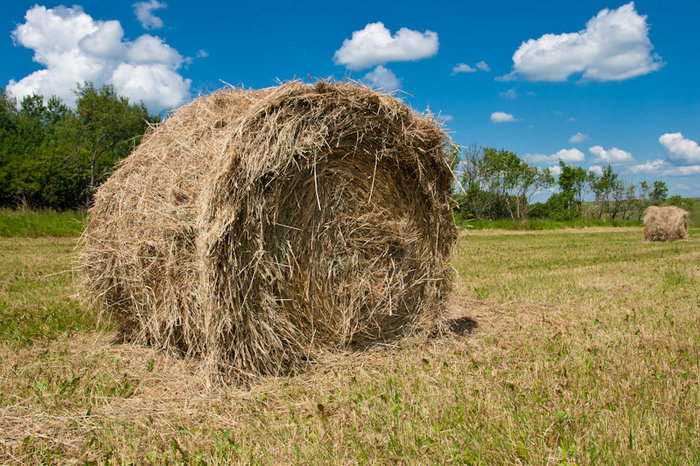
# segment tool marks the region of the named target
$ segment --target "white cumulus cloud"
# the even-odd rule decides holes
[[[488,64],[484,61],[479,61],[473,67],[467,64],[463,63],[459,63],[454,66],[451,74],[454,75],[461,73],[472,73],[476,72],[480,70],[486,72],[492,71]]]
[[[673,158],[679,160],[689,163],[700,163],[700,147],[696,141],[683,137],[682,133],[678,132],[679,133],[666,133],[659,137],[659,142],[671,153]]]
[[[497,111],[498,112],[493,112],[490,117],[490,120],[494,123],[499,123],[514,122],[518,120],[511,114],[503,112]]]
[[[591,165],[588,170],[589,171],[596,174],[596,175],[601,176],[603,173],[603,167],[602,167],[598,165]]]
[[[692,165],[688,166],[680,166],[671,168],[666,171],[663,175],[672,176],[685,176],[696,175],[700,174],[700,165]]]
[[[584,161],[585,157],[584,153],[574,147],[570,149],[562,149],[555,153],[550,155],[540,154],[526,154],[525,157],[533,163],[554,163],[560,161],[560,160],[567,163]]]
[[[631,153],[624,150],[613,147],[607,150],[599,145],[589,147],[589,152],[595,157],[594,160],[608,164],[616,164],[629,163],[635,160]]]
[[[580,132],[577,132],[577,133],[570,137],[569,140],[570,143],[574,143],[576,144],[581,143],[589,139],[589,136]]]
[[[128,63],[149,64],[156,64],[173,65],[177,67],[181,64],[183,59],[179,53],[168,45],[161,39],[157,37],[145,34],[139,37],[134,41],[125,43],[127,53],[124,58]]]
[[[484,61],[480,61],[475,64],[476,68],[482,71],[486,72],[490,72],[491,70],[490,66]]]
[[[578,32],[559,34],[546,34],[537,39],[531,39],[522,43],[513,56],[513,71],[504,79],[514,79],[519,77],[533,81],[565,81],[573,74],[581,73],[584,80],[603,81],[619,81],[650,73],[659,69],[663,64],[660,57],[652,52],[653,46],[648,36],[649,28],[645,16],[639,15],[635,9],[634,3],[631,2],[614,10],[604,9],[587,22],[585,29]]]
[[[156,0],[152,0],[145,2],[138,2],[133,5],[134,12],[144,29],[156,29],[164,27],[162,19],[152,14],[154,10],[166,8],[167,5],[163,2],[160,2]]]
[[[352,32],[352,38],[344,40],[342,46],[334,53],[334,60],[336,64],[343,65],[352,70],[360,70],[391,62],[406,61],[414,61],[433,56],[437,53],[439,46],[437,33],[429,30],[422,33],[404,27],[398,30],[393,36],[382,22],[368,23],[363,30]]]
[[[122,63],[115,70],[110,81],[121,94],[131,96],[142,96],[138,99],[143,101],[148,107],[173,108],[182,103],[183,97],[189,93],[189,83],[184,81],[178,74],[172,72],[165,64],[153,64],[149,65]]]
[[[453,67],[452,74],[453,75],[460,73],[472,73],[477,71],[477,69],[468,65],[464,63],[459,63]]]
[[[372,88],[388,92],[396,90],[400,88],[400,81],[392,71],[380,65],[370,72],[365,75],[361,80]]]
[[[687,176],[700,174],[700,165],[676,166],[666,161],[660,159],[656,159],[633,165],[628,167],[628,172],[632,174],[643,174],[659,176]]]
[[[124,31],[118,21],[96,21],[79,6],[48,8],[36,5],[27,11],[24,23],[18,25],[11,35],[15,43],[34,51],[33,60],[45,67],[16,81],[11,79],[7,87],[8,91],[17,98],[34,93],[45,96],[57,95],[72,106],[75,101],[74,91],[77,85],[89,80],[97,86],[112,84],[117,92],[136,101],[141,100],[152,112],[179,105],[189,97],[191,81],[182,77],[178,72],[184,60],[180,54],[158,37],[145,34],[132,41],[124,40]]]
[[[655,160],[651,160],[628,167],[628,171],[633,174],[643,173],[652,174],[658,174],[661,170],[666,169],[670,166],[668,163],[660,159]]]

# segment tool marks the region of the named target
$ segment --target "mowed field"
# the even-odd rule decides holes
[[[298,377],[257,379],[245,388],[209,386],[194,362],[166,355],[156,349],[114,343],[114,325],[79,306],[73,274],[75,238],[0,238],[0,463],[72,462],[177,464],[282,463],[395,463],[520,464],[571,463],[700,464],[700,229],[693,227],[689,241],[663,244],[642,242],[641,228],[600,228],[530,232],[470,231],[462,235],[454,262],[460,279],[448,309],[452,332],[427,342],[412,341],[351,354],[330,354]]]

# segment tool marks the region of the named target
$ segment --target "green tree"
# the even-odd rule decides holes
[[[639,184],[639,197],[637,201],[637,221],[641,221],[642,217],[647,206],[649,194],[651,188],[649,184],[646,180],[642,180]]]
[[[618,175],[613,171],[612,166],[609,164],[603,168],[602,174],[592,180],[591,187],[595,195],[597,206],[598,204],[598,219],[602,218],[603,214],[610,212],[610,202],[612,195],[619,186]]]
[[[464,158],[460,167],[462,185],[465,189],[465,193],[456,196],[457,206],[462,215],[493,219],[507,218],[518,220],[525,218],[531,198],[539,190],[553,185],[554,179],[548,169],[542,170],[528,164],[511,151],[489,147],[483,148],[474,143],[464,149]]]
[[[561,170],[557,182],[559,186],[561,195],[555,204],[564,210],[561,215],[565,218],[574,218],[580,216],[581,212],[581,207],[589,178],[587,171],[582,168],[569,165],[560,160],[559,165]]]
[[[515,180],[517,208],[516,213],[518,220],[525,217],[531,200],[533,195],[541,190],[553,186],[555,182],[553,176],[548,168],[544,169],[540,169],[521,161],[521,162],[516,168]]]
[[[68,152],[70,160],[75,169],[78,181],[85,185],[86,200],[90,200],[98,184],[104,180],[117,161],[126,156],[140,140],[150,121],[156,120],[149,115],[143,103],[130,104],[128,98],[118,95],[110,84],[97,88],[89,82],[77,88],[76,110],[67,112],[61,126],[61,140]]]
[[[484,148],[473,142],[472,144],[464,148],[464,157],[460,167],[462,173],[460,177],[462,186],[466,192],[457,196],[458,208],[462,216],[467,218],[472,217],[479,219],[486,218],[498,218],[501,210],[497,195],[489,191],[489,186],[493,184],[489,180],[489,171],[484,156]]]
[[[514,153],[505,149],[485,148],[483,157],[488,190],[501,200],[506,207],[509,216],[513,220],[521,218],[521,211],[524,215],[525,211],[522,205],[527,202],[527,194],[531,186],[535,184],[537,177],[536,169],[530,167]]]
[[[68,106],[57,96],[54,95],[49,98],[47,102],[46,109],[43,116],[44,124],[48,127],[52,129],[64,121],[69,110]]]
[[[611,194],[612,200],[611,208],[609,213],[611,219],[615,219],[617,215],[621,210],[624,202],[625,196],[625,183],[621,180],[615,180],[612,184]]]
[[[668,189],[665,182],[661,181],[654,181],[651,188],[650,199],[653,205],[658,205],[666,199],[668,191]]]
[[[668,198],[668,204],[676,206],[684,209],[690,212],[694,211],[694,204],[695,202],[693,198],[684,198],[679,195],[675,195]]]
[[[44,100],[42,96],[35,94],[28,95],[23,98],[20,104],[20,116],[43,123],[44,115],[47,109],[44,104]]]
[[[140,140],[148,124],[159,121],[159,116],[149,116],[143,104],[130,104],[127,98],[117,95],[110,85],[97,89],[89,83],[78,87],[77,109],[71,110],[55,95],[46,100],[38,95],[25,96],[18,105],[16,100],[0,88],[0,206],[13,207],[24,205],[31,207],[76,208],[90,200],[93,191],[112,169],[117,161],[127,155]]]
[[[12,177],[11,163],[15,152],[14,147],[17,141],[17,133],[18,113],[16,105],[16,100],[6,93],[5,88],[0,88],[0,205],[7,205],[11,202],[13,195],[11,187]]]
[[[0,131],[4,131],[11,130],[16,123],[17,113],[16,100],[6,93],[5,88],[0,88]]]
[[[635,184],[631,183],[625,186],[624,192],[625,196],[624,205],[623,220],[627,221],[631,218],[636,197],[637,188],[638,188]]]
[[[5,181],[4,186],[5,200],[13,204],[25,206],[31,206],[35,205],[42,188],[36,180],[39,168],[36,163],[36,159],[41,155],[47,142],[47,130],[44,123],[46,108],[42,97],[35,94],[24,96],[17,110],[13,128],[3,141],[4,162],[2,170]]]

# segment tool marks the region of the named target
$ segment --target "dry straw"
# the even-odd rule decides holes
[[[294,82],[263,90],[226,89],[201,98],[178,110],[152,132],[98,191],[83,240],[82,259],[85,298],[118,318],[125,339],[200,358],[206,370],[233,380],[261,374],[282,375],[296,373],[324,349],[353,349],[431,330],[440,317],[452,277],[450,258],[457,236],[449,205],[452,175],[445,162],[446,136],[433,118],[419,115],[395,98],[352,83],[320,82],[312,85]]]
[[[688,231],[689,221],[688,212],[678,207],[672,206],[661,207],[651,206],[647,210],[644,219],[644,238],[648,241],[674,241],[688,238]]]

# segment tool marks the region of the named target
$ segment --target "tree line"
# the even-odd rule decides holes
[[[641,220],[645,209],[650,205],[658,205],[667,199],[668,189],[664,181],[630,183],[623,181],[610,165],[605,166],[599,174],[559,161],[559,173],[556,178],[550,169],[542,169],[529,164],[511,151],[473,144],[465,148],[453,147],[449,157],[450,164],[457,175],[459,183],[455,190],[454,211],[461,219],[522,220],[528,218],[547,218],[555,220],[569,220],[584,216],[602,219]],[[692,199],[684,199],[679,196],[672,196],[668,202],[692,210]],[[552,191],[546,202],[531,203],[532,197],[540,191]],[[584,203],[584,198],[592,194],[594,203]]]
[[[120,161],[138,145],[149,125],[160,123],[160,115],[150,115],[143,103],[131,103],[127,97],[118,95],[110,84],[96,87],[91,83],[84,83],[75,89],[76,101],[75,109],[71,109],[58,97],[26,96],[19,103],[0,87],[0,208],[28,207],[33,208],[74,209],[88,206],[96,189],[109,175]],[[542,169],[529,164],[510,150],[473,145],[463,148],[454,145],[449,154],[449,163],[460,179],[453,199],[455,212],[460,218],[522,220],[526,218],[547,218],[563,220],[585,216],[625,220],[640,219],[647,205],[662,203],[669,191],[663,181],[625,183],[609,164],[598,174],[560,161],[557,178],[549,169]],[[553,191],[546,202],[531,203],[533,196],[540,191]],[[687,209],[692,209],[691,201],[674,195],[669,201]],[[583,199],[591,193],[596,201],[585,209]]]
[[[148,126],[160,121],[160,115],[150,115],[143,103],[131,103],[128,98],[118,95],[112,86],[107,85],[97,88],[91,82],[77,86],[75,110],[70,108],[60,98],[53,96],[47,99],[38,95],[25,96],[19,103],[0,87],[0,207],[10,208],[25,207],[33,208],[74,209],[88,205],[96,188],[113,170],[117,162],[129,154],[140,141]]]

